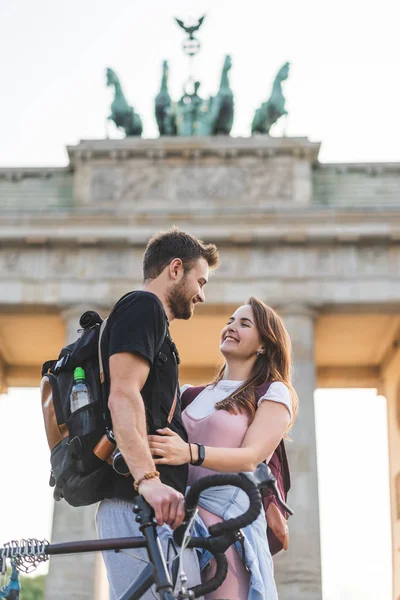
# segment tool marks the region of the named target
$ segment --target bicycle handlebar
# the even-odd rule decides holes
[[[240,529],[246,526],[255,520],[260,512],[262,507],[262,501],[260,492],[257,486],[243,474],[218,474],[205,477],[194,483],[186,495],[185,506],[186,504],[186,516],[191,516],[198,503],[201,492],[208,488],[223,485],[229,485],[238,487],[246,493],[249,499],[249,506],[246,512],[239,516],[213,525],[209,527],[210,535],[215,537],[225,533]]]
[[[212,592],[220,586],[226,577],[227,567],[227,562],[224,554],[228,547],[239,539],[239,530],[254,521],[258,516],[262,507],[262,500],[259,488],[267,486],[273,489],[278,502],[290,515],[294,513],[283,500],[276,485],[276,481],[267,465],[261,464],[254,473],[214,474],[199,480],[189,490],[185,499],[185,519],[182,525],[174,531],[173,537],[177,544],[181,545],[188,525],[194,514],[201,492],[208,488],[223,485],[230,485],[241,488],[249,497],[249,507],[244,514],[213,525],[208,528],[211,537],[205,538],[190,537],[186,546],[208,549],[215,557],[217,564],[217,571],[212,579],[190,590],[196,597]],[[7,559],[12,559],[19,570],[28,570],[27,566],[33,568],[53,554],[62,554],[78,552],[87,552],[106,549],[146,547],[141,538],[122,538],[113,540],[98,540],[75,542],[60,544],[50,544],[45,540],[41,541],[30,539],[19,542],[11,542],[0,549],[0,566]],[[148,511],[147,526],[155,528],[150,507],[141,496],[136,503],[143,506],[144,510]],[[136,505],[134,512],[142,512],[142,508]],[[170,597],[167,589],[163,597]]]
[[[201,494],[205,489],[222,485],[230,485],[241,488],[247,495],[249,499],[249,506],[246,512],[239,516],[213,525],[208,528],[210,538],[199,538],[191,537],[188,543],[188,547],[206,548],[213,554],[216,561],[216,571],[213,578],[191,589],[195,597],[209,594],[218,589],[225,579],[227,571],[227,562],[224,554],[228,547],[238,539],[239,530],[253,522],[258,516],[262,507],[262,500],[259,488],[270,487],[275,494],[278,502],[290,515],[294,513],[282,498],[275,479],[268,465],[262,463],[254,473],[224,474],[216,474],[204,477],[193,484],[187,493],[185,499],[185,519],[181,526],[175,530],[173,536],[176,543],[181,545],[187,527],[195,511]]]
[[[193,515],[199,500],[200,495],[204,490],[215,486],[226,485],[230,485],[241,488],[247,495],[249,499],[249,507],[244,514],[213,525],[208,528],[210,535],[216,537],[242,528],[250,524],[256,519],[262,508],[262,500],[259,488],[270,487],[275,494],[278,502],[286,512],[292,515],[293,511],[283,500],[276,484],[276,480],[268,466],[264,463],[259,465],[254,473],[219,473],[207,476],[195,482],[188,491],[185,498],[185,517],[181,526],[174,531],[174,540],[179,544],[183,538],[184,531]]]

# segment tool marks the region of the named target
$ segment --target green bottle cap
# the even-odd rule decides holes
[[[76,367],[74,371],[74,381],[85,379],[85,372],[83,368],[79,367]]]

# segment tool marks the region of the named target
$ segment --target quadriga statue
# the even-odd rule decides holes
[[[168,65],[167,60],[163,61],[162,74],[162,78],[160,90],[155,100],[155,115],[160,135],[176,135],[176,128],[172,125],[170,116],[171,106],[171,98],[168,89]]]
[[[290,63],[286,62],[280,69],[277,74],[274,81],[271,94],[268,100],[262,104],[255,112],[251,128],[252,134],[257,133],[265,134],[269,135],[271,127],[277,122],[280,117],[287,114],[285,107],[285,98],[282,91],[282,82],[288,78]]]
[[[111,105],[111,113],[108,117],[108,120],[112,120],[119,129],[123,129],[127,137],[128,136],[141,136],[143,130],[142,121],[139,115],[135,112],[133,107],[129,105],[125,97],[118,77],[114,71],[110,68],[107,68],[106,72],[107,80],[107,86],[114,86],[114,90],[115,94],[114,99]]]
[[[155,113],[160,135],[195,136],[208,136],[220,134],[229,135],[233,124],[234,110],[233,94],[230,87],[228,73],[232,65],[230,56],[227,56],[223,66],[218,94],[206,100],[200,97],[198,93],[200,82],[193,82],[193,89],[190,93],[188,83],[184,89],[184,93],[178,102],[172,102],[168,89],[168,66],[165,60],[163,64],[161,87],[155,101]]]

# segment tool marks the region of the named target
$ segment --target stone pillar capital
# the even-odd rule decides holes
[[[65,323],[66,333],[66,342],[68,344],[76,340],[79,335],[78,332],[80,326],[79,321],[82,314],[88,310],[95,310],[102,316],[106,316],[110,310],[103,304],[90,302],[90,304],[77,303],[68,305],[66,304],[61,306],[60,311]]]
[[[102,316],[106,316],[109,311],[109,307],[104,304],[100,303],[96,303],[90,302],[90,305],[86,303],[64,304],[60,306],[60,311],[63,318],[66,323],[71,320],[75,320],[79,321],[81,315],[88,310],[93,310],[98,312]]]
[[[317,317],[322,307],[320,303],[311,303],[291,302],[283,303],[276,306],[275,307],[276,312],[283,318],[290,317],[307,317],[310,319],[315,320]]]

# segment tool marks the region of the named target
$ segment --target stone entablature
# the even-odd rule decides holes
[[[313,203],[324,205],[345,206],[345,207],[370,205],[382,208],[386,206],[400,206],[400,163],[386,163],[354,164],[348,163],[346,164],[334,164],[318,165],[313,171]]]
[[[223,261],[218,276],[208,292],[208,301],[213,304],[232,304],[242,301],[250,288],[255,296],[266,298],[273,305],[291,301],[319,305],[340,305],[397,304],[400,297],[400,242],[395,242],[381,245],[348,243],[331,245],[287,244],[256,246],[219,243],[218,239],[211,237],[219,244]],[[100,300],[111,307],[115,299],[130,289],[141,286],[141,267],[143,246],[123,246],[106,247],[31,245],[26,247],[0,248],[0,305],[34,305],[63,306],[72,303],[95,303]]]
[[[199,214],[206,213],[214,215],[229,213],[258,212],[289,205],[306,206],[312,203],[312,188],[311,169],[317,160],[319,145],[302,138],[289,138],[275,139],[262,136],[253,138],[161,138],[157,140],[143,140],[127,139],[116,142],[111,140],[83,141],[78,146],[68,148],[71,162],[74,168],[74,205],[84,210],[106,213],[143,215],[169,212],[173,214]]]
[[[50,211],[54,213],[67,212],[71,211],[72,206],[73,182],[73,175],[70,167],[64,168],[19,168],[0,168],[0,214],[30,214],[40,212]]]
[[[278,242],[329,242],[393,241],[400,240],[400,203],[399,206],[384,207],[370,206],[361,207],[309,206],[301,209],[293,207],[284,211],[271,211],[249,212],[244,206],[241,218],[234,212],[221,215],[216,220],[215,215],[200,211],[194,215],[187,213],[183,206],[179,215],[165,207],[165,211],[159,211],[146,215],[120,215],[57,214],[51,213],[37,215],[26,213],[23,220],[18,216],[4,215],[0,220],[0,245],[6,243],[26,243],[63,245],[67,244],[82,245],[136,245],[143,245],[154,230],[175,224],[181,227],[190,227],[195,234],[207,238],[212,237],[223,243],[266,245]]]
[[[196,160],[211,157],[214,165],[216,159],[233,159],[247,157],[271,158],[281,156],[305,159],[312,164],[317,163],[320,142],[311,142],[306,138],[275,138],[261,135],[244,138],[233,138],[224,136],[208,137],[171,137],[165,136],[155,139],[126,138],[122,140],[82,140],[78,145],[67,147],[71,165],[75,166],[82,161],[93,160],[122,161],[139,158],[158,161],[171,159]]]
[[[342,164],[321,165],[318,161],[319,143],[313,143],[304,138],[271,138],[267,136],[254,136],[250,138],[227,138],[222,136],[210,138],[163,138],[152,140],[129,138],[122,140],[87,140],[68,148],[70,166],[63,168],[18,168],[0,169],[0,203],[4,214],[33,214],[39,211],[73,214],[134,215],[143,218],[169,214],[174,215],[232,215],[276,213],[318,206],[341,206],[347,210],[355,206],[368,206],[380,208],[400,206],[400,163]]]

